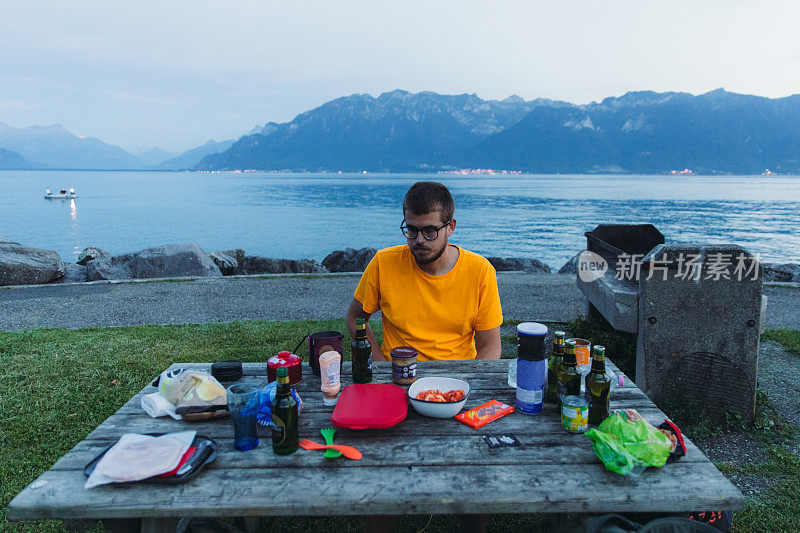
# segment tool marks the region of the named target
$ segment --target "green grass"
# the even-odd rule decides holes
[[[800,458],[783,446],[779,445],[769,450],[769,459],[763,463],[743,465],[734,465],[727,463],[716,463],[717,468],[728,477],[736,475],[756,477],[769,483],[768,487],[764,493],[748,497],[744,509],[734,513],[733,530],[737,532],[766,531],[796,531],[800,522],[800,511],[798,511],[798,498],[800,494]]]
[[[800,356],[800,331],[796,330],[782,329],[772,329],[765,331],[761,338],[763,340],[768,340],[780,343],[788,352],[798,356]]]

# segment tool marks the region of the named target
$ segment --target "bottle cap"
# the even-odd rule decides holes
[[[328,398],[327,396],[323,395],[323,404],[326,406],[334,406],[336,405],[338,401],[339,396],[337,393],[337,396],[333,398]]]
[[[281,367],[277,369],[277,376],[278,378],[283,377],[288,377],[288,369],[285,367]]]
[[[365,324],[365,320],[362,318],[357,318],[356,320],[356,324],[360,326]]]

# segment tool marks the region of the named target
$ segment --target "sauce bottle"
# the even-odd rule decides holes
[[[323,393],[323,403],[327,406],[334,406],[337,402],[341,384],[341,356],[338,352],[331,350],[321,354],[319,360],[321,376],[321,389]]]

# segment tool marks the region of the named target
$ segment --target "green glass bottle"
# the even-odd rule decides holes
[[[592,363],[591,370],[586,379],[586,393],[585,398],[589,404],[588,417],[588,421],[590,425],[597,426],[610,415],[609,400],[609,396],[611,385],[611,379],[606,375],[605,360],[605,348],[600,345],[594,345],[592,351]]]
[[[562,364],[558,374],[558,392],[559,408],[564,397],[570,395],[579,396],[581,387],[581,375],[577,369],[577,363],[575,351],[575,342],[572,338],[565,341],[565,353]]]
[[[554,404],[558,402],[558,373],[563,361],[564,350],[565,332],[561,331],[555,331],[553,350],[548,363],[548,381],[545,396],[546,401]]]
[[[272,427],[272,440],[274,454],[287,455],[297,451],[299,444],[299,432],[298,405],[292,394],[287,368],[283,367],[277,370],[277,389],[275,398],[271,401]]]
[[[358,384],[369,383],[372,381],[372,348],[366,334],[366,324],[363,318],[356,319],[356,335],[351,345],[352,349],[352,364],[353,382]]]

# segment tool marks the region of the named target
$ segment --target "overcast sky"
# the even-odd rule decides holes
[[[127,2],[33,1],[4,1],[0,9],[0,121],[15,127],[59,123],[78,135],[95,137],[128,148],[157,146],[177,152],[213,139],[236,138],[265,121],[282,122],[336,97],[354,93],[379,94],[399,87],[414,92],[428,90],[446,94],[477,93],[481,98],[501,99],[515,93],[527,99],[542,97],[585,103],[634,90],[705,92],[722,86],[729,91],[779,97],[800,92],[800,2],[639,0],[543,1],[337,1],[182,1],[168,0]]]

